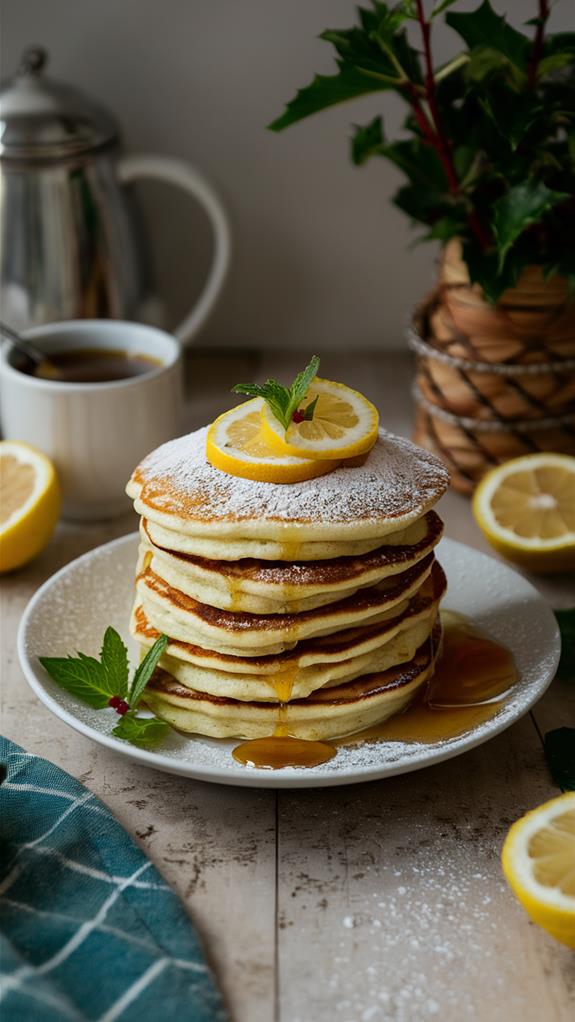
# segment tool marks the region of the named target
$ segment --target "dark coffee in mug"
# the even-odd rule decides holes
[[[51,352],[46,362],[31,366],[17,366],[37,378],[48,380],[53,379],[61,382],[86,383],[108,382],[125,379],[142,375],[162,365],[162,361],[151,356],[120,349],[92,348],[80,348],[59,352]]]

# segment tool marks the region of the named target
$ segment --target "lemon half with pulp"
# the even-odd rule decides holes
[[[575,792],[569,792],[564,795],[547,802],[523,816],[510,828],[502,849],[502,864],[506,879],[532,920],[559,941],[575,949]]]
[[[541,452],[513,459],[489,471],[480,482],[473,497],[473,513],[480,528],[492,546],[506,558],[530,570],[547,572],[575,570],[575,458],[567,455]]]
[[[0,446],[0,573],[5,573],[21,566],[30,560],[46,546],[58,520],[60,508],[60,491],[53,464],[45,455],[24,443],[13,441],[1,441]]]

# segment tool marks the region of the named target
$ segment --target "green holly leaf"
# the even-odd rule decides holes
[[[443,217],[439,219],[434,223],[429,232],[425,234],[422,240],[438,240],[445,244],[451,239],[460,236],[462,231],[465,230],[466,224],[462,214],[459,218],[455,216],[451,217]]]
[[[515,285],[520,275],[523,265],[520,255],[514,259],[508,259],[504,267],[500,268],[497,252],[492,249],[486,251],[482,250],[474,239],[467,239],[463,245],[463,255],[472,282],[480,285],[483,290],[488,301],[495,303],[506,289]]]
[[[559,626],[561,637],[561,656],[557,671],[556,677],[562,681],[566,681],[575,682],[575,608],[554,611]]]
[[[332,44],[338,54],[346,64],[360,70],[397,77],[397,72],[388,56],[378,43],[378,35],[386,20],[382,19],[372,31],[367,33],[361,28],[355,27],[348,29],[337,30],[327,29],[320,34],[321,39]]]
[[[519,95],[507,89],[488,89],[479,99],[480,104],[487,116],[497,129],[500,135],[508,144],[511,150],[515,152],[520,144],[525,142],[529,131],[538,120],[547,118],[545,108],[535,91]]]
[[[377,116],[365,126],[356,125],[351,141],[351,154],[352,162],[357,166],[364,164],[372,155],[381,155],[384,139],[382,121],[381,116]]]
[[[531,51],[531,42],[529,38],[508,24],[505,17],[496,14],[488,0],[484,0],[475,11],[468,13],[449,12],[446,16],[446,23],[458,33],[472,52],[477,46],[499,51],[518,69],[526,70]]]
[[[562,791],[575,790],[575,728],[563,727],[546,733],[544,737],[544,752],[551,775],[554,781]]]
[[[480,46],[473,49],[465,68],[465,79],[474,86],[484,86],[491,79],[498,77],[505,80],[507,84],[511,86],[515,95],[524,86],[526,79],[525,73],[517,68],[501,51],[489,46]]]
[[[81,653],[76,657],[56,658],[52,657],[40,657],[39,661],[54,681],[61,687],[93,708],[99,709],[107,706],[111,696],[117,694],[112,687],[110,677],[100,662],[94,658]]]
[[[395,164],[409,179],[412,183],[439,194],[447,194],[447,183],[443,166],[436,150],[425,144],[418,135],[411,139],[405,139],[382,146],[381,154]],[[421,201],[426,201],[423,195]]]
[[[108,677],[111,694],[126,698],[128,691],[129,670],[127,649],[117,631],[110,626],[106,630],[100,656],[101,663]]]
[[[329,107],[375,92],[387,90],[393,87],[394,78],[361,70],[342,61],[338,61],[339,73],[332,76],[316,75],[309,85],[298,91],[294,99],[287,104],[285,112],[268,126],[271,131],[278,132],[295,123]]]
[[[493,204],[493,228],[499,256],[499,270],[503,268],[507,254],[516,241],[527,228],[541,220],[544,214],[570,197],[565,193],[552,191],[541,181],[531,179],[509,189],[505,194]]]
[[[114,736],[142,748],[150,748],[165,738],[170,729],[170,725],[164,721],[154,717],[150,718],[140,718],[129,712],[122,717],[112,732]]]
[[[559,32],[545,37],[543,49],[543,58],[561,52],[569,52],[575,55],[575,32]]]

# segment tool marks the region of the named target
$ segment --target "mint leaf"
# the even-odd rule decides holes
[[[575,607],[570,609],[560,610],[555,610],[554,613],[559,625],[561,637],[561,655],[556,676],[560,681],[566,681],[575,682]]]
[[[148,748],[156,744],[165,737],[170,728],[169,724],[157,718],[139,718],[128,712],[120,720],[112,732],[114,736],[137,746]]]
[[[544,750],[548,766],[554,782],[564,791],[575,790],[575,728],[563,727],[546,733],[544,737]]]
[[[107,706],[110,697],[116,694],[111,685],[110,678],[100,662],[92,657],[79,653],[77,657],[56,658],[50,657],[40,657],[39,661],[54,681],[67,691],[92,707],[98,709]]]
[[[232,388],[232,392],[237,393],[243,393],[253,397],[260,397],[268,403],[275,416],[282,424],[286,430],[289,423],[287,416],[287,408],[289,401],[290,393],[289,389],[284,387],[272,379],[268,379],[264,384],[237,384]]]
[[[308,421],[313,420],[315,410],[319,397],[318,393],[315,398],[310,402],[304,410],[304,419]]]
[[[320,364],[319,356],[314,355],[304,370],[298,374],[290,387],[285,387],[273,379],[268,379],[263,385],[255,384],[237,384],[232,388],[232,392],[248,394],[253,397],[261,397],[267,402],[275,417],[283,426],[286,431],[292,420],[293,413],[305,397],[312,381],[317,374]],[[306,411],[312,410],[306,418],[312,418],[316,402],[312,402]]]
[[[128,685],[129,673],[127,649],[117,631],[110,626],[106,630],[100,655],[101,664],[107,674],[112,694],[126,698],[128,691]]]
[[[568,194],[551,190],[542,182],[532,178],[511,188],[493,204],[493,230],[495,235],[499,257],[499,269],[503,267],[507,254],[514,243],[527,228],[540,220],[543,215],[559,203],[569,198]]]
[[[128,699],[131,709],[135,709],[139,702],[147,684],[153,674],[158,662],[165,650],[168,643],[168,637],[165,635],[161,635],[150,649],[136,671],[134,677],[130,690]]]
[[[320,364],[320,360],[318,356],[314,355],[304,370],[297,375],[290,388],[290,397],[286,412],[286,416],[289,424],[292,419],[293,413],[299,406],[305,397],[313,380],[317,374]]]

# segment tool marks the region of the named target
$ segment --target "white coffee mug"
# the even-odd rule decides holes
[[[110,320],[80,320],[49,324],[28,330],[22,335],[47,354],[84,349],[108,349],[146,356],[160,363],[143,374],[110,381],[90,383],[63,382],[35,377],[19,370],[17,351],[7,342],[0,351],[0,414],[2,431],[4,439],[24,441],[45,453],[55,464],[63,494],[63,516],[74,519],[94,519],[114,517],[130,507],[124,489],[132,470],[148,452],[180,432],[183,400],[181,347],[176,338],[161,330],[138,323]]]

